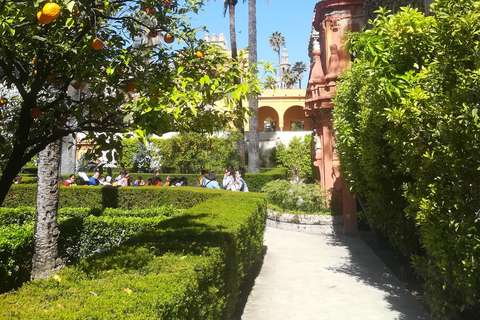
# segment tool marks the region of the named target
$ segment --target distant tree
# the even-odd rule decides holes
[[[271,76],[266,76],[268,77],[265,77],[263,82],[262,83],[262,88],[265,89],[275,89],[276,83],[277,83],[277,79],[275,77]]]
[[[299,87],[300,90],[301,88],[301,81],[303,78],[303,71],[304,73],[307,69],[306,70],[306,65],[304,62],[300,61],[301,62],[295,62],[293,66],[292,67],[292,72],[294,73],[296,81],[298,81]]]
[[[224,8],[223,12],[224,18],[228,10],[229,15],[230,31],[231,53],[232,61],[237,61],[238,54],[237,49],[236,35],[235,18],[235,7],[238,3],[238,0],[223,0],[224,4]],[[237,143],[237,147],[238,155],[243,168],[245,164],[245,141],[244,137],[239,137]],[[236,122],[235,125],[239,132],[243,135],[245,131],[244,126],[242,122]],[[233,78],[234,84],[239,84],[242,80],[239,78]],[[239,101],[240,105],[242,104],[242,101]]]
[[[281,60],[280,51],[281,47],[285,45],[285,39],[281,34],[280,32],[276,31],[272,33],[272,34],[269,38],[269,46],[271,46],[276,53],[277,51],[278,56],[279,66],[279,71],[280,69]],[[281,77],[281,72],[279,74]]]
[[[293,69],[285,69],[282,76],[282,81],[286,83],[287,89],[292,89],[294,86],[297,80],[296,75],[292,70]]]

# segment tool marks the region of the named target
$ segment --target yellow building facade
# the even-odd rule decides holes
[[[261,96],[258,97],[258,109],[259,131],[262,132],[287,131],[309,131],[310,129],[309,119],[305,115],[304,107],[305,103],[305,89],[285,89],[283,90],[277,89],[275,90],[264,90]],[[244,129],[248,132],[248,122]]]

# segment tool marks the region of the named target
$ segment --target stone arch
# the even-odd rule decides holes
[[[269,106],[262,106],[261,108],[260,106],[258,113],[259,127],[259,131],[265,131],[264,121],[268,118],[275,122],[276,127],[276,131],[280,131],[279,116],[277,112],[274,108],[273,108]]]
[[[297,106],[292,106],[287,109],[284,114],[284,118],[283,125],[284,123],[283,131],[292,131],[292,122],[295,121],[302,121],[303,123],[303,130],[305,131],[309,131],[310,129],[309,120],[306,116],[305,113],[304,108],[305,107],[296,105]]]

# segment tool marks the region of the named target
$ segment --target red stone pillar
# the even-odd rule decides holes
[[[332,111],[334,107],[331,102],[333,94],[336,90],[336,82],[342,71],[348,69],[350,64],[350,57],[347,47],[342,45],[345,39],[345,32],[349,29],[357,32],[365,23],[363,15],[363,0],[324,0],[318,2],[315,7],[315,16],[313,25],[319,36],[314,42],[312,54],[314,60],[311,66],[310,77],[306,91],[305,112],[308,117],[312,118],[316,128],[315,145],[316,145],[313,162],[319,174],[318,178],[326,189],[331,191],[330,195],[332,210],[343,210],[344,232],[349,233],[357,231],[356,210],[356,199],[349,195],[339,171],[339,162],[334,146],[334,134],[332,126]]]

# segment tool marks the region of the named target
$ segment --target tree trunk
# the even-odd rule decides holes
[[[236,61],[237,59],[237,46],[236,39],[235,18],[235,5],[230,4],[229,7],[229,12],[230,32],[231,50],[231,54],[232,60]]]
[[[249,100],[249,107],[253,113],[249,121],[249,127],[248,170],[249,173],[260,173],[259,139],[258,109],[258,100],[256,96],[251,96]],[[256,16],[256,0],[248,0],[248,13],[249,21],[248,25],[249,31],[248,35],[249,49],[249,59],[250,69],[257,61],[257,39]],[[256,68],[252,70],[256,75],[257,71]]]
[[[235,17],[235,5],[231,4],[229,6],[230,35],[231,45],[231,56],[233,61],[237,61],[237,45],[236,40]],[[242,134],[243,137],[237,139],[237,152],[239,159],[240,167],[245,167],[245,147],[244,128],[243,123],[236,123],[237,130]],[[242,79],[234,78],[234,84],[239,84]],[[242,102],[240,100],[240,108]]]
[[[243,169],[245,168],[245,164],[246,164],[245,160],[246,156],[245,152],[246,150],[245,135],[244,126],[242,125],[238,125],[237,127],[238,131],[243,135],[237,139],[237,151],[239,159],[239,167]]]
[[[57,220],[59,193],[59,187],[57,180],[59,168],[60,150],[60,143],[57,141],[50,144],[38,154],[38,172],[37,195],[37,203],[36,205],[37,211],[35,223],[35,248],[33,260],[32,280],[39,279],[47,279],[56,266],[58,230]]]
[[[16,146],[13,150],[8,161],[6,166],[2,173],[0,180],[0,206],[6,197],[15,177],[20,171],[23,165],[23,151],[20,147]]]

